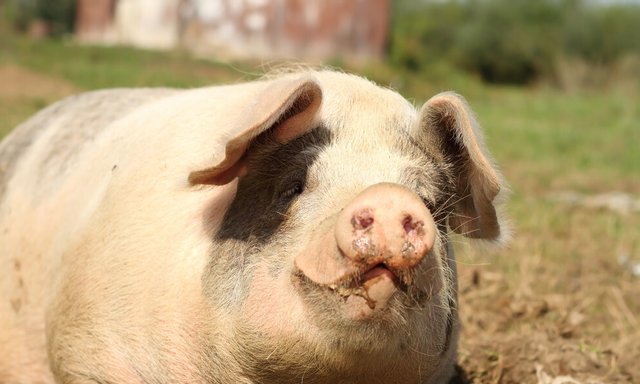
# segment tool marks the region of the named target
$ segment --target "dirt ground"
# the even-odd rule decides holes
[[[639,291],[640,277],[631,276],[612,262],[597,260],[589,267],[576,263],[551,267],[532,247],[544,248],[544,241],[535,240],[543,235],[525,227],[510,249],[500,251],[492,257],[458,257],[460,282],[459,293],[462,333],[459,346],[459,363],[462,383],[521,383],[556,384],[640,383],[640,317],[637,308],[639,298],[635,296],[636,307],[630,308],[628,303]],[[14,66],[0,66],[0,103],[8,108],[30,100],[43,100],[47,102],[78,92],[77,88],[65,81]],[[597,237],[588,232],[573,234],[559,234],[567,238],[568,247],[575,247],[572,240],[599,253]],[[577,211],[560,211],[571,217],[567,220],[579,223],[592,219],[593,214],[585,208]],[[511,273],[504,265],[508,262],[517,266],[517,273]],[[21,120],[28,116],[17,116]]]
[[[0,65],[0,138],[32,114],[57,100],[73,94],[79,92],[77,88],[65,80],[45,75],[13,65]]]
[[[603,329],[610,319],[589,315],[584,309],[593,302],[578,291],[572,295],[553,294],[540,297],[530,297],[519,295],[506,286],[504,276],[489,271],[487,267],[462,267],[460,273],[460,300],[462,331],[459,350],[459,363],[469,383],[525,383],[551,384],[602,383],[634,383],[640,381],[640,341],[635,334],[626,339],[597,341],[601,339],[591,328]]]
[[[52,98],[68,96],[79,91],[74,86],[63,80],[44,75],[19,67],[11,65],[0,66],[0,99],[8,98],[13,99],[38,98],[48,99]]]

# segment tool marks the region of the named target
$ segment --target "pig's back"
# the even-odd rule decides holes
[[[109,126],[146,104],[153,102],[177,92],[177,90],[159,88],[157,89],[114,89],[89,92],[69,97],[42,110],[13,130],[0,144],[0,205],[4,199],[10,184],[19,185],[20,181],[10,182],[13,177],[19,178],[21,173],[33,173],[37,170],[38,178],[43,184],[47,178],[58,178],[72,169],[79,153],[89,149],[96,144],[96,140]],[[52,191],[42,191],[42,193],[49,193]]]

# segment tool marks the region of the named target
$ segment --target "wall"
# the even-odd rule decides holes
[[[204,55],[228,58],[266,58],[288,56],[299,59],[308,58],[326,59],[335,56],[345,56],[351,58],[382,58],[385,52],[389,20],[390,0],[80,0],[78,8],[77,35],[80,41],[95,43],[124,44],[148,48],[168,49],[182,47]]]

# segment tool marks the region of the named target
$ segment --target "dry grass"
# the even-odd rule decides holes
[[[615,383],[640,382],[640,281],[626,266],[619,263],[618,256],[637,253],[640,240],[637,233],[640,226],[640,216],[631,214],[625,215],[609,211],[553,204],[545,201],[514,202],[511,210],[527,210],[529,214],[518,211],[517,234],[509,248],[489,256],[476,254],[465,246],[459,246],[460,302],[463,331],[460,349],[460,363],[472,383],[587,383],[596,382]],[[566,375],[563,381],[555,382],[551,379]],[[487,262],[491,265],[474,265]]]

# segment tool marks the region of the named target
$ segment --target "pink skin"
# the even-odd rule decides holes
[[[409,279],[415,269],[435,243],[435,225],[431,214],[420,198],[412,190],[397,184],[379,183],[364,190],[337,214],[337,220],[327,220],[320,225],[307,249],[295,258],[295,265],[309,279],[319,285],[324,285],[334,289],[351,282],[349,288],[341,293],[346,299],[346,314],[353,319],[365,319],[384,308],[396,292],[400,276]],[[429,260],[429,276],[418,279],[417,283],[431,284],[431,294],[435,294],[441,287],[436,270],[436,260]],[[417,282],[402,280],[406,285]],[[353,286],[353,281],[357,282],[358,286]]]

